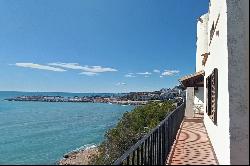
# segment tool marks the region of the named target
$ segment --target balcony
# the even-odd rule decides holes
[[[218,165],[218,162],[216,158],[214,153],[213,148],[207,134],[205,127],[203,123],[203,117],[198,114],[195,118],[189,119],[184,118],[179,131],[176,137],[176,139],[173,145],[169,156],[168,157],[166,164],[169,165]]]
[[[183,103],[168,115],[158,126],[140,140],[126,152],[118,159],[114,163],[114,165],[185,165],[189,164],[196,165],[213,165],[218,164],[217,160],[214,153],[213,148],[209,140],[205,127],[203,123],[203,115],[199,114],[195,114],[194,118],[184,118],[185,107],[185,103]]]

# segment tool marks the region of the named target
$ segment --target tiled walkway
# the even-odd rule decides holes
[[[194,118],[192,119],[184,119],[182,124],[181,129],[177,135],[177,138],[173,146],[166,164],[171,165],[216,165],[218,164],[215,156],[209,139],[205,128],[203,123],[203,119],[201,118]]]

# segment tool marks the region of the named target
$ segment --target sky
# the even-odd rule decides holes
[[[178,79],[185,75],[195,72],[196,34],[196,22],[199,17],[208,11],[208,0],[0,0],[0,91],[26,91],[77,92],[120,92],[143,91],[152,91],[164,88],[171,88],[179,84]]]

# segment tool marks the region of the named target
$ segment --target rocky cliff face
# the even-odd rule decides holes
[[[58,165],[88,165],[93,157],[94,155],[98,154],[98,152],[97,148],[92,148],[90,149],[82,150],[71,152],[67,154],[65,154],[63,159],[58,162]]]

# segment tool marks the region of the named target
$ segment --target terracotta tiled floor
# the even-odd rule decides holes
[[[206,130],[204,126],[202,117],[197,117],[196,115],[196,118],[188,119],[184,119],[180,130],[178,134],[177,133],[177,138],[173,146],[168,159],[165,164],[172,165],[216,165],[218,164],[215,156],[209,139]]]

